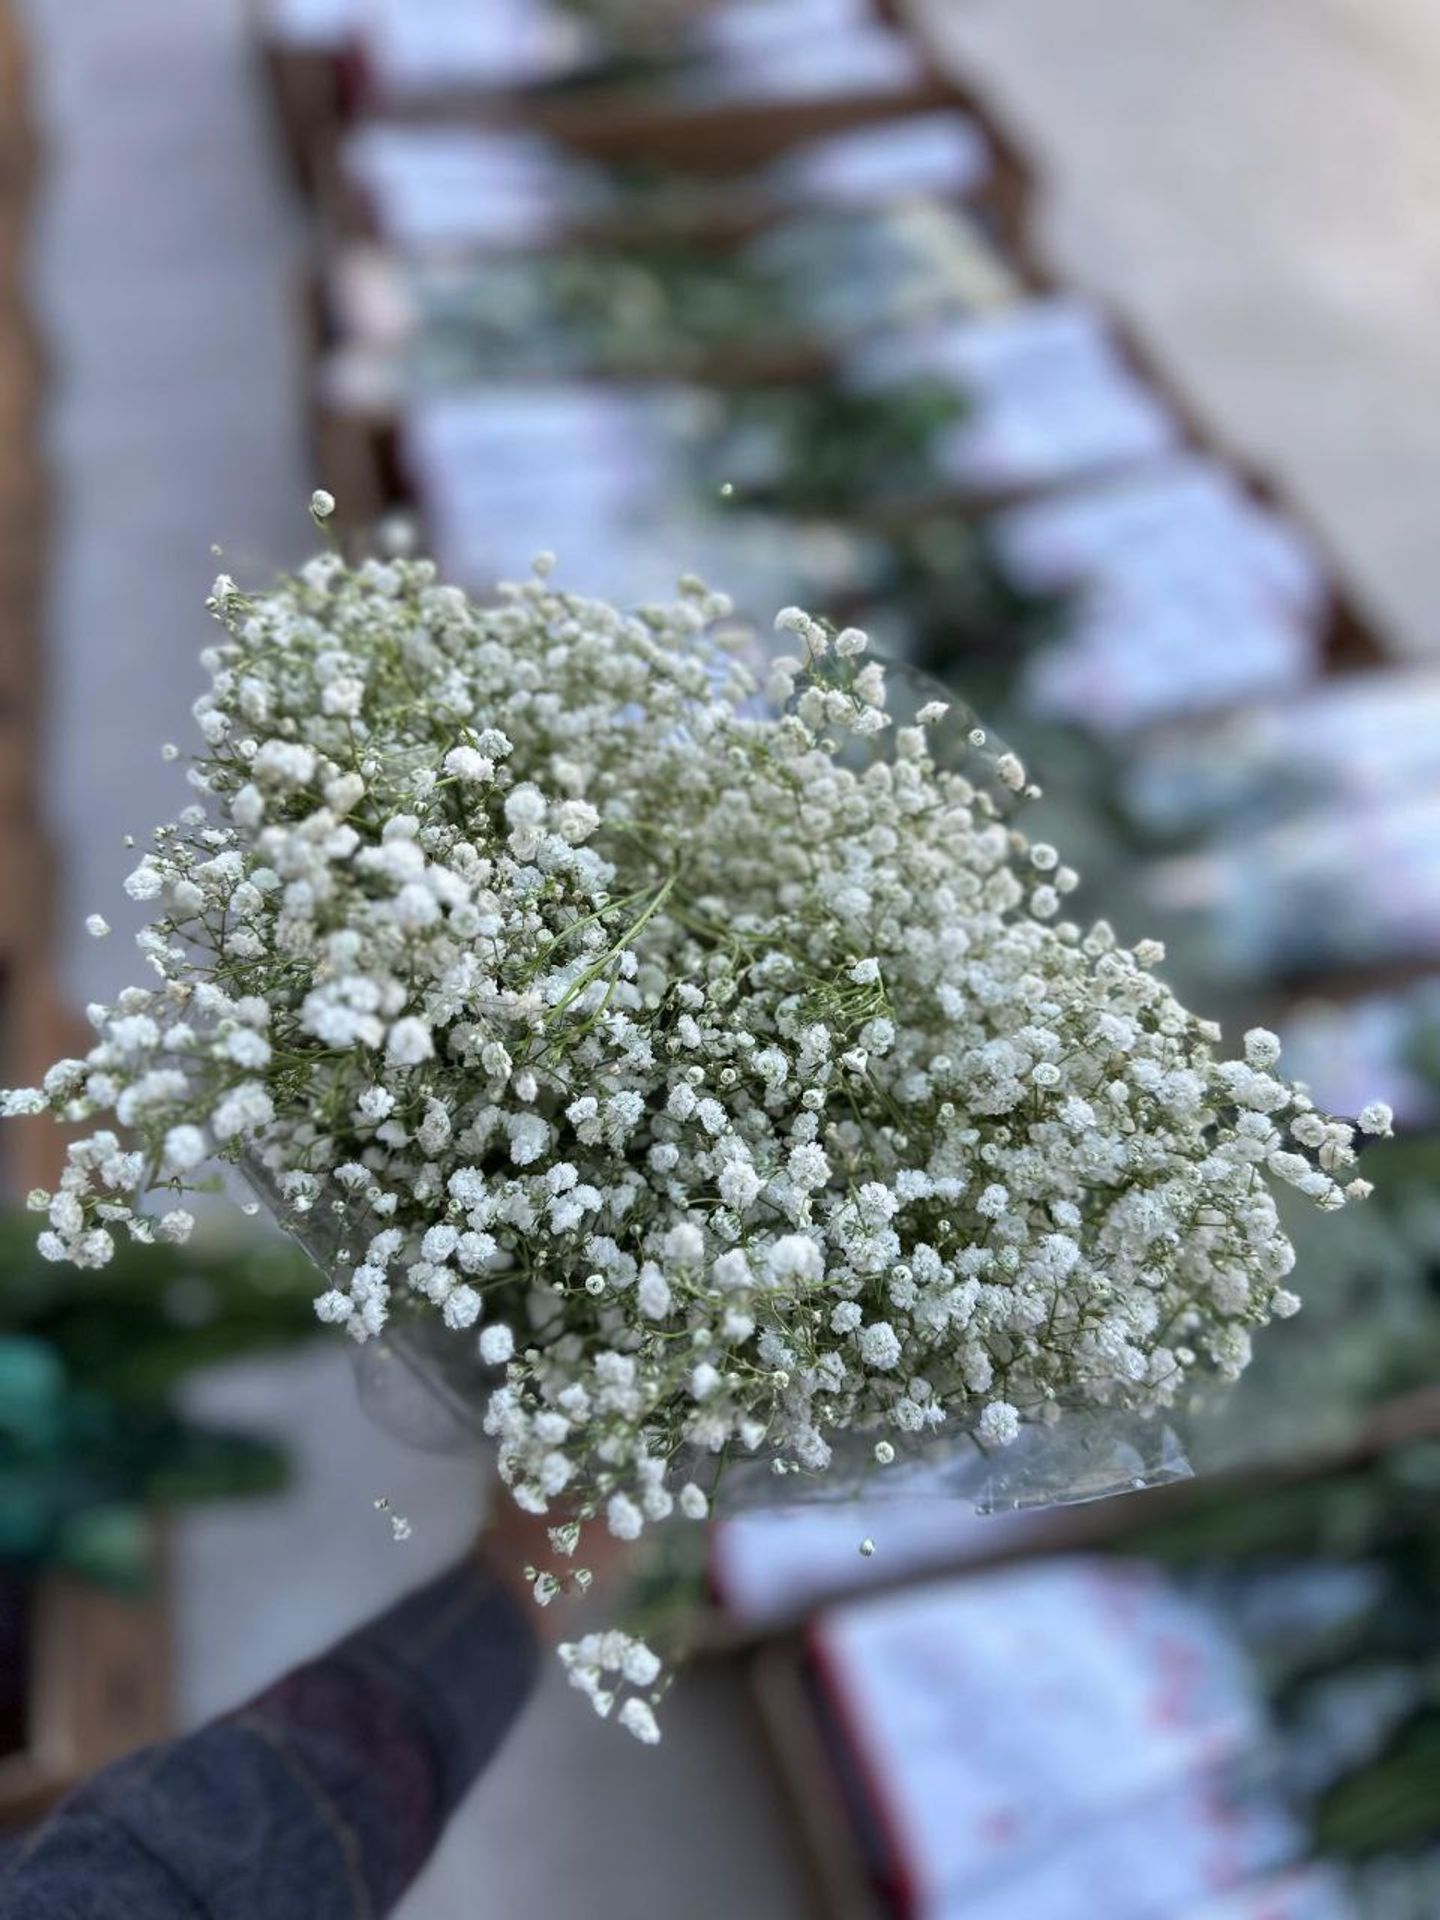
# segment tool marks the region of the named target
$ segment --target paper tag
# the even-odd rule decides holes
[[[1187,1778],[1234,1759],[1259,1741],[1263,1725],[1239,1652],[1208,1614],[1144,1565],[1075,1559],[993,1571],[835,1610],[818,1621],[813,1638],[821,1670],[877,1795],[922,1915],[938,1914],[961,1890],[987,1887],[1094,1833],[1101,1822],[1175,1791],[1182,1826],[1195,1812],[1180,1789]],[[1197,1898],[1215,1883],[1200,1879],[1191,1890]]]
[[[1301,1829],[1278,1805],[1260,1795],[1239,1802],[1216,1780],[1201,1773],[1089,1823],[1050,1853],[1022,1864],[998,1884],[968,1888],[934,1908],[933,1920],[1091,1920],[1169,1920],[1199,1899],[1209,1914],[1211,1893],[1291,1858],[1304,1846]],[[1231,1897],[1239,1900],[1235,1915],[1269,1916],[1272,1911],[1242,1890],[1222,1897],[1220,1914],[1229,1914]],[[1292,1911],[1284,1906],[1274,1909],[1276,1920]]]
[[[342,161],[349,177],[370,204],[380,236],[405,251],[536,244],[577,219],[609,205],[614,195],[601,173],[540,136],[519,132],[371,125],[362,126],[345,144]]]
[[[1140,461],[1172,450],[1180,432],[1167,406],[1123,360],[1101,315],[1082,301],[1055,298],[949,323],[874,345],[855,357],[849,375],[862,388],[881,388],[923,375],[952,380],[969,404],[968,416],[952,430],[942,452],[943,466],[956,483],[972,491],[1006,491],[1058,486],[1095,471]]]
[[[772,164],[765,181],[774,193],[797,204],[842,206],[909,197],[966,197],[976,192],[989,177],[993,160],[988,142],[977,122],[963,112],[947,110],[881,121],[809,141]]]
[[[1339,1875],[1327,1868],[1315,1865],[1268,1878],[1222,1895],[1184,1913],[1181,1920],[1363,1920],[1360,1913]]]
[[[751,1624],[799,1614],[815,1604],[937,1567],[952,1568],[993,1553],[1045,1528],[1046,1514],[1034,1512],[981,1515],[960,1499],[900,1498],[877,1503],[758,1511],[723,1519],[712,1532],[710,1576],[727,1614]],[[859,1542],[872,1537],[877,1549],[871,1558],[859,1554]]]
[[[580,19],[534,0],[366,0],[365,49],[376,86],[383,95],[399,97],[433,88],[503,89],[529,86],[556,79],[584,63],[594,50],[594,37]]]

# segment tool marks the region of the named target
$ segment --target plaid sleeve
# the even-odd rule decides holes
[[[538,1659],[533,1633],[521,1607],[471,1559],[420,1590],[313,1662],[301,1666],[236,1712],[188,1736],[120,1762],[77,1791],[0,1877],[0,1920],[43,1914],[50,1920],[171,1920],[359,1920],[388,1914],[423,1866],[456,1805],[495,1750],[529,1693]]]

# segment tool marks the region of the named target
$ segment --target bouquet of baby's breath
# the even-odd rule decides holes
[[[361,1343],[420,1315],[486,1365],[484,1422],[516,1501],[555,1514],[561,1549],[594,1516],[625,1540],[673,1511],[700,1519],[731,1466],[761,1456],[779,1476],[824,1479],[841,1442],[879,1474],[927,1437],[973,1435],[989,1449],[1078,1409],[1163,1409],[1194,1379],[1239,1374],[1255,1327],[1297,1307],[1270,1185],[1287,1181],[1329,1209],[1361,1195],[1352,1134],[1277,1075],[1274,1036],[1252,1031],[1239,1060],[1154,977],[1161,950],[1064,917],[1077,876],[1003,817],[1026,777],[1011,755],[992,755],[982,779],[942,765],[943,702],[897,726],[862,634],[781,613],[792,654],[757,672],[746,664],[721,598],[688,581],[675,604],[626,613],[550,589],[545,573],[479,607],[421,563],[347,565],[327,556],[258,597],[217,581],[192,805],[157,834],[126,887],[156,910],[139,943],[155,980],[91,1011],[98,1043],[5,1107],[119,1124],[71,1144],[59,1192],[33,1194],[47,1257],[102,1266],[120,1237],[184,1239],[192,1223],[182,1198],[214,1158],[245,1163],[330,1268],[316,1311]],[[572,1676],[607,1710],[626,1682],[625,1724],[652,1738],[653,1656],[613,1635],[571,1649]],[[1359,1126],[1389,1129],[1378,1104]]]

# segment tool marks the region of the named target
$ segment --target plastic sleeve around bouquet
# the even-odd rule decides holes
[[[380,1335],[350,1347],[358,1397],[367,1414],[390,1435],[419,1450],[443,1454],[463,1453],[484,1445],[484,1406],[499,1375],[481,1360],[474,1337],[450,1331],[436,1314],[406,1307],[403,1301]],[[347,1213],[299,1210],[279,1191],[259,1152],[250,1151],[237,1164],[237,1173],[282,1229],[301,1248],[328,1282],[343,1269],[353,1224]]]
[[[983,1512],[1077,1504],[1180,1481],[1192,1473],[1175,1413],[1144,1414],[1092,1404],[1044,1407],[1005,1447],[987,1447],[971,1427],[956,1423],[917,1437],[878,1427],[833,1433],[831,1462],[823,1471],[801,1471],[765,1450],[730,1456],[721,1475],[714,1459],[695,1454],[672,1461],[671,1480],[712,1487],[712,1509],[720,1513],[893,1498],[960,1500]],[[504,1372],[482,1361],[475,1333],[451,1331],[436,1314],[400,1298],[381,1334],[353,1347],[357,1392],[368,1415],[403,1443],[439,1454],[484,1447],[486,1402]],[[1005,818],[1023,803],[1027,791],[1009,775],[1018,762],[953,691],[907,665],[887,669],[890,714],[901,726],[937,700],[949,709],[939,727],[931,727],[932,751],[987,796],[997,818]],[[243,1180],[331,1283],[356,1257],[364,1231],[341,1202],[301,1211],[278,1190],[258,1149],[238,1163]],[[888,1441],[895,1457],[882,1467],[875,1458],[876,1443]],[[889,734],[863,752],[883,753]]]
[[[774,1475],[772,1461],[757,1457],[731,1463],[714,1504],[721,1513],[876,1501],[959,1500],[981,1514],[1082,1504],[1191,1478],[1192,1470],[1175,1420],[1096,1407],[1061,1409],[1050,1423],[1026,1422],[1017,1439],[1002,1449],[986,1448],[971,1428],[952,1427],[918,1440],[893,1439],[895,1460],[880,1469],[873,1455],[878,1432],[837,1435],[830,1466],[823,1473]]]

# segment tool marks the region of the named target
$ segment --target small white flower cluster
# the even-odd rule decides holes
[[[902,1437],[971,1430],[989,1447],[1072,1404],[1147,1409],[1172,1402],[1190,1374],[1238,1375],[1256,1326],[1297,1306],[1270,1186],[1288,1182],[1328,1209],[1360,1195],[1353,1131],[1277,1076],[1274,1036],[1250,1033],[1243,1060],[1217,1058],[1218,1029],[1189,1015],[1153,973],[1162,950],[1063,917],[1077,877],[931,750],[944,703],[897,727],[862,635],[782,613],[793,651],[758,681],[725,637],[726,602],[689,582],[676,604],[627,614],[528,582],[480,608],[418,561],[348,567],[331,555],[256,599],[222,577],[210,605],[226,636],[207,653],[194,803],[157,835],[126,887],[157,914],[139,940],[155,982],[91,1010],[97,1045],[5,1101],[6,1110],[119,1122],[74,1143],[40,1243],[47,1257],[103,1265],[117,1235],[185,1237],[189,1213],[141,1214],[147,1191],[185,1191],[209,1159],[258,1160],[291,1221],[325,1224],[337,1249],[318,1315],[364,1341],[396,1314],[437,1314],[497,1372],[486,1419],[520,1505],[598,1517],[625,1540],[674,1510],[699,1518],[728,1459],[764,1452],[784,1472],[823,1474],[837,1432],[866,1431],[881,1464]],[[582,1642],[571,1675],[603,1695],[608,1663]],[[1020,792],[1025,770],[1008,754],[992,764],[998,786]],[[1389,1129],[1376,1105],[1361,1130]]]
[[[571,1685],[583,1692],[601,1718],[609,1717],[625,1685],[633,1689],[622,1701],[617,1716],[618,1723],[644,1744],[656,1744],[661,1736],[652,1705],[661,1697],[655,1685],[661,1680],[662,1664],[658,1656],[640,1640],[615,1629],[587,1635],[577,1642],[563,1644],[557,1649]]]

